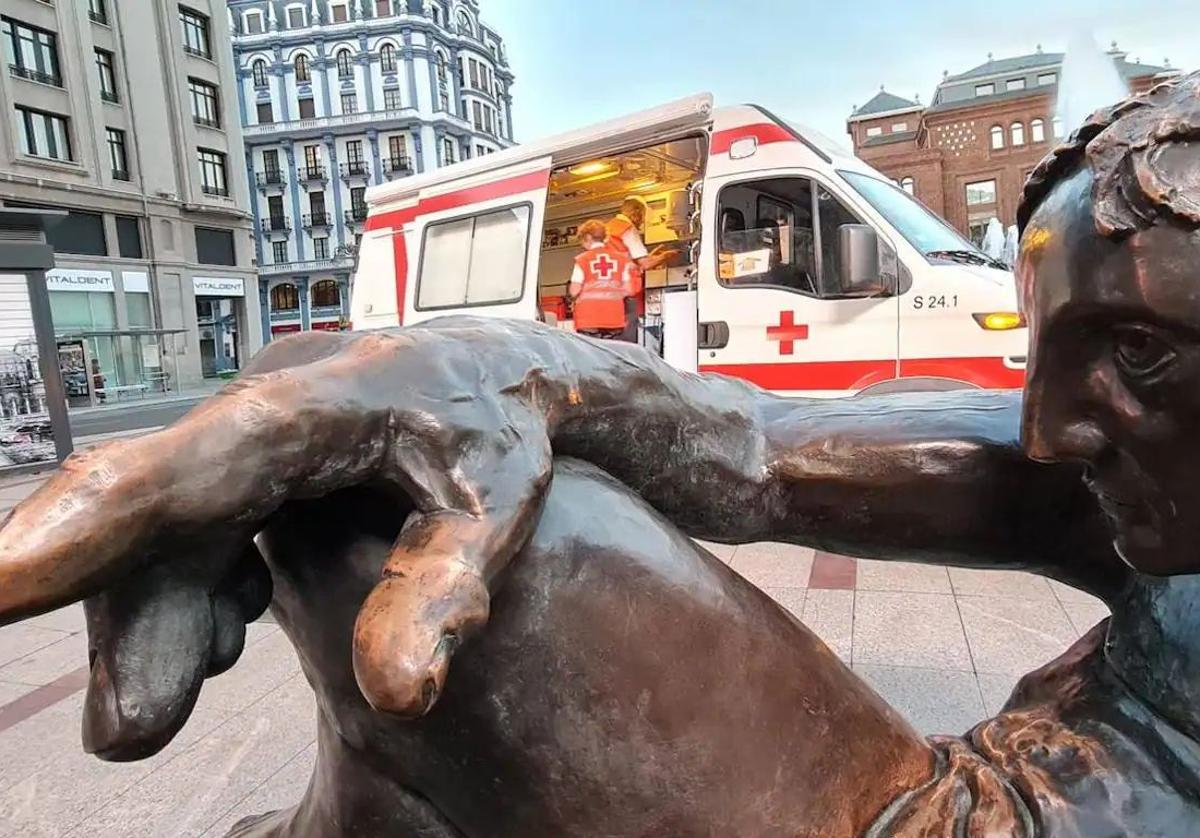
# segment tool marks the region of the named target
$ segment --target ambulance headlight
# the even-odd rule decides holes
[[[1024,315],[1016,312],[989,312],[987,313],[977,313],[973,314],[974,319],[983,329],[991,331],[1004,331],[1026,327],[1026,321]]]

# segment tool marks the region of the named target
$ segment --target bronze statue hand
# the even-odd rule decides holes
[[[487,387],[470,343],[427,332],[418,340],[405,333],[336,336],[312,333],[273,343],[254,360],[242,377],[169,428],[136,440],[115,442],[72,456],[42,488],[16,508],[0,530],[0,621],[10,622],[86,597],[165,564],[177,565],[174,575],[210,592],[234,569],[269,516],[288,499],[318,497],[341,488],[368,484],[406,500],[397,510],[415,508],[396,541],[381,582],[359,613],[354,640],[355,672],[364,695],[377,709],[406,716],[421,715],[432,706],[445,680],[449,658],[458,640],[487,622],[489,583],[528,538],[550,476],[550,448],[542,417],[530,407],[520,388],[507,392]],[[213,620],[204,613],[195,624],[212,633]]]

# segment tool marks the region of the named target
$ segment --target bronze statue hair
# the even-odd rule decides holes
[[[1093,174],[1092,194],[1096,227],[1100,234],[1118,239],[1151,225],[1161,218],[1190,228],[1200,226],[1200,146],[1191,143],[1200,140],[1200,72],[1193,72],[1093,113],[1081,127],[1042,160],[1026,182],[1017,213],[1017,224],[1022,233],[1034,211],[1051,190],[1086,162]]]

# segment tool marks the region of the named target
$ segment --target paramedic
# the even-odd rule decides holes
[[[615,247],[606,238],[605,223],[592,219],[579,226],[578,237],[584,251],[576,257],[568,293],[573,302],[575,330],[588,336],[636,342],[636,332],[629,329],[629,316],[625,300],[635,297],[641,290],[640,274],[627,254]]]
[[[645,202],[636,196],[629,196],[623,200],[618,214],[605,225],[609,245],[633,261],[640,285],[643,280],[644,272],[659,267],[678,252],[673,249],[666,249],[660,245],[648,253],[640,231],[645,219]],[[644,313],[644,297],[640,293],[627,304],[629,314],[627,327],[632,336],[626,338],[632,342],[637,342],[638,317]]]

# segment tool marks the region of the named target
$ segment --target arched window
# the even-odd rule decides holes
[[[1045,142],[1044,120],[1037,118],[1031,121],[1030,126],[1031,142],[1036,143]]]
[[[253,62],[252,67],[253,82],[256,87],[265,87],[268,85],[267,74],[267,66],[265,60],[258,59]]]
[[[308,58],[306,54],[300,53],[294,58],[294,66],[295,80],[298,82],[310,82],[310,71]]]
[[[910,195],[915,195],[915,184],[914,179],[910,176],[905,176],[900,182],[901,188]]]
[[[270,292],[270,303],[271,311],[294,311],[299,309],[299,299],[297,287],[293,284],[285,283],[274,286]]]
[[[1004,132],[1002,127],[998,125],[992,127],[990,133],[992,149],[1000,149],[1004,148]]]
[[[351,54],[349,49],[344,48],[337,53],[336,60],[338,75],[339,78],[349,78],[353,76]]]
[[[1024,145],[1025,141],[1024,130],[1024,125],[1020,122],[1013,122],[1010,127],[1011,143],[1014,146]]]
[[[311,290],[311,304],[313,308],[334,307],[341,306],[339,285],[334,280],[322,280],[314,285]]]
[[[459,10],[457,15],[458,33],[474,37],[474,28],[469,14],[463,10]]]
[[[389,44],[384,44],[380,51],[380,56],[381,68],[383,72],[393,73],[397,70],[395,46]]]
[[[437,63],[437,77],[439,82],[443,84],[447,83],[447,70],[448,62],[446,54],[438,50],[436,59]]]

